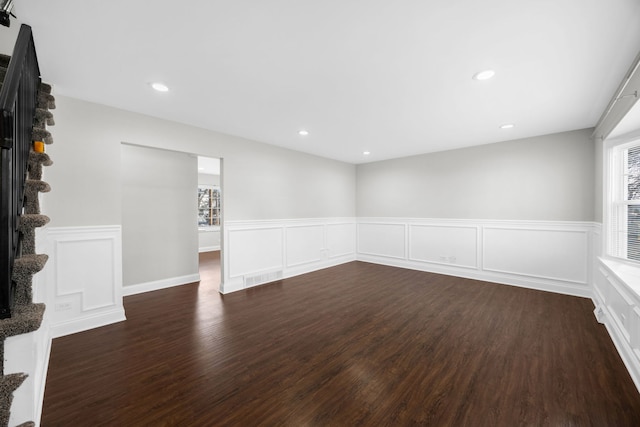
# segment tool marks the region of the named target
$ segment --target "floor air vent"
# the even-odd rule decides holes
[[[250,287],[271,282],[274,281],[279,280],[283,278],[283,273],[280,269],[279,271],[268,272],[252,276],[244,276],[244,287]]]

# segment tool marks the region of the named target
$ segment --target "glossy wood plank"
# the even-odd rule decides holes
[[[125,298],[126,322],[54,340],[44,402],[43,426],[255,426],[386,426],[397,425],[464,426],[640,426],[640,397],[603,326],[595,322],[591,300],[489,283],[364,263],[355,262],[224,296],[217,294],[216,260],[203,259],[203,282]]]

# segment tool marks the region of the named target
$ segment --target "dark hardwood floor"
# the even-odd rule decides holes
[[[54,340],[44,400],[42,426],[407,426],[640,426],[640,397],[603,326],[595,322],[591,300],[365,263],[355,262],[224,296],[217,294],[216,260],[203,260],[202,282],[124,298],[128,321]]]

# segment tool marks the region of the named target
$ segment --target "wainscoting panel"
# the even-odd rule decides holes
[[[483,245],[483,270],[543,278],[554,280],[573,282],[587,285],[589,238],[587,231],[550,230],[539,228],[521,229],[517,228],[485,227]]]
[[[323,218],[318,219],[267,220],[261,221],[226,221],[223,229],[225,246],[222,253],[224,270],[220,292],[227,293],[328,267],[355,260],[355,218]]]
[[[593,239],[595,224],[582,222],[511,221],[489,220],[390,218],[358,218],[358,260],[519,286],[586,297],[591,297],[590,279],[592,274],[590,258],[593,254]]]
[[[47,314],[53,338],[124,320],[125,316],[122,300],[122,289],[121,226],[47,228],[43,229],[44,253],[49,253],[49,260],[45,268]]]
[[[53,255],[57,262],[56,269],[57,297],[73,297],[74,293],[80,296],[81,310],[84,312],[114,305],[115,301],[115,290],[113,286],[105,286],[105,283],[114,284],[114,272],[112,268],[115,262],[113,240],[108,238],[93,236],[89,238],[85,236],[81,240],[61,239],[54,240]],[[87,253],[91,254],[92,259],[101,260],[101,262],[87,263],[83,262]]]
[[[228,236],[226,249],[235,256],[230,257],[229,270],[229,278],[236,278],[257,273],[264,271],[282,270],[284,265],[284,257],[283,250],[284,246],[283,237],[283,231],[282,227],[260,227],[262,228],[244,229],[231,229],[227,231]]]
[[[349,257],[353,257],[356,251],[356,226],[354,221],[350,223],[334,224],[326,224],[327,248],[329,248],[329,258]]]
[[[359,222],[358,224],[357,243],[358,253],[383,257],[404,259],[406,256],[406,224],[389,223]]]
[[[324,225],[309,225],[291,226],[285,227],[286,239],[286,255],[287,267],[293,267],[305,264],[321,261],[325,247],[325,236]]]
[[[409,225],[409,232],[410,239],[409,248],[409,260],[414,261],[441,264],[454,264],[461,267],[478,268],[478,252],[477,248],[479,227],[440,226],[434,225]]]

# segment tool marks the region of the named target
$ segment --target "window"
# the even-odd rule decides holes
[[[618,146],[611,148],[611,173],[609,215],[608,221],[609,233],[609,244],[608,251],[610,255],[633,261],[640,262],[640,140],[632,143]]]
[[[220,187],[199,185],[198,190],[198,227],[206,227],[219,226],[221,219],[221,196]]]

